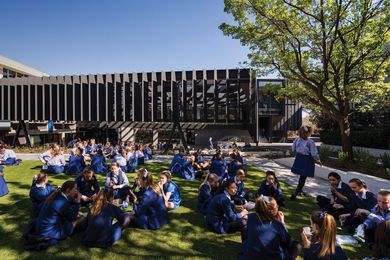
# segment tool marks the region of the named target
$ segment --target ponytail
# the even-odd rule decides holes
[[[54,200],[62,193],[64,193],[76,187],[76,182],[74,181],[65,181],[62,186],[58,187],[46,200],[45,203],[50,203]]]
[[[161,196],[159,197],[163,196],[163,191],[160,186],[156,183],[154,184],[153,184],[150,186],[153,191],[159,196]]]
[[[318,225],[320,229],[318,235],[318,239],[321,244],[321,249],[318,255],[321,259],[322,258],[330,259],[330,257],[335,255],[336,240],[337,226],[334,217],[326,212],[316,211],[311,214],[311,218],[312,222]]]
[[[40,172],[40,173],[33,176],[32,182],[32,186],[38,184],[42,183],[48,175],[46,173],[42,172]]]
[[[108,189],[104,189],[100,190],[98,194],[91,207],[91,213],[92,217],[94,217],[100,213],[102,209],[106,208],[108,204],[112,202],[114,195],[113,190],[109,188]]]

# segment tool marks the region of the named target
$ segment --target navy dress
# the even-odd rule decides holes
[[[182,167],[186,161],[186,157],[185,159],[184,155],[178,154],[176,154],[173,158],[171,163],[169,169],[172,173],[173,174],[179,174]]]
[[[207,211],[207,209],[212,198],[213,198],[213,194],[211,190],[211,186],[207,183],[205,184],[203,184],[200,188],[198,196],[197,207],[198,211],[204,215],[206,215]]]
[[[314,159],[319,160],[319,157],[317,149],[313,140],[309,139],[305,140],[301,138],[295,139],[292,147],[292,151],[297,153],[291,170],[292,172],[298,175],[308,177],[314,177],[315,163]]]
[[[94,172],[98,174],[102,174],[106,173],[108,168],[107,166],[105,157],[101,155],[95,154],[92,159],[91,164],[91,168]]]
[[[324,258],[320,258],[318,255],[321,249],[321,244],[319,243],[313,243],[310,248],[304,249],[304,259],[307,260],[321,260]],[[346,260],[347,258],[344,253],[340,245],[336,244],[335,250],[335,254],[330,256],[329,260]]]
[[[210,172],[213,173],[217,174],[219,177],[219,179],[220,181],[226,177],[226,161],[223,159],[219,160],[215,159],[213,159],[211,163]]]
[[[278,259],[288,259],[288,255],[287,251],[291,244],[291,238],[283,224],[275,220],[271,222],[267,220],[261,220],[256,213],[248,214],[247,228],[246,233],[242,236],[246,238],[243,242],[239,255],[239,259]]]
[[[51,193],[55,191],[55,188],[50,185],[51,184],[46,184],[46,186],[44,187],[38,187],[35,185],[32,186],[30,190],[30,198],[32,202],[33,206],[33,216],[37,216],[38,215],[43,204],[47,198]]]
[[[208,229],[214,232],[222,234],[229,232],[229,225],[241,219],[242,219],[242,215],[235,212],[234,207],[234,202],[229,199],[225,193],[221,193],[213,197],[207,209],[205,222]]]
[[[93,195],[98,193],[100,189],[99,186],[98,182],[95,176],[94,175],[90,181],[86,180],[84,176],[83,175],[79,175],[75,180],[78,189],[81,194],[86,196],[89,197],[93,196]],[[83,202],[82,200],[82,204],[87,204]]]
[[[192,163],[187,161],[187,163],[186,161],[182,167],[181,166],[179,177],[183,178],[184,179],[191,180],[195,179],[195,171],[192,165]]]
[[[118,207],[112,204],[108,204],[107,207],[103,208],[99,214],[95,216],[92,216],[90,210],[87,217],[87,226],[86,230],[82,239],[83,244],[89,247],[94,247],[105,248],[109,247],[116,241],[120,239],[123,227],[122,226],[125,221],[125,215],[123,211]],[[113,219],[118,221],[113,225]]]
[[[75,173],[80,174],[84,171],[85,165],[84,157],[82,156],[71,156],[69,160],[69,163],[66,172],[68,174],[73,174]]]
[[[79,210],[80,204],[71,202],[64,196],[61,194],[50,203],[45,203],[42,207],[38,216],[35,222],[35,234],[40,236],[49,238],[57,240],[62,240],[71,235],[73,231],[73,226],[72,222],[77,218]]]
[[[4,176],[0,176],[0,197],[4,196],[9,193],[9,192],[6,181],[5,182]],[[3,168],[4,167],[0,166],[0,173],[3,173]]]
[[[153,189],[149,187],[145,191],[139,204],[134,204],[135,215],[137,218],[137,223],[140,228],[156,230],[161,228],[165,224],[168,222],[168,216],[167,209],[165,203],[164,198],[155,193]]]

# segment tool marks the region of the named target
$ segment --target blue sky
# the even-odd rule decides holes
[[[249,49],[241,46],[239,41],[223,35],[217,26],[223,22],[233,22],[232,17],[224,12],[223,0],[59,0],[12,0],[1,1],[0,10],[1,33],[0,40],[0,54],[53,75],[120,72],[205,69],[240,67],[239,62],[245,61]]]

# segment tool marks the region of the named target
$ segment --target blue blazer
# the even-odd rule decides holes
[[[46,184],[46,187],[37,187],[35,184],[31,187],[30,192],[30,198],[32,202],[33,206],[33,215],[36,216],[38,215],[41,208],[46,199],[51,193],[55,191],[55,188],[50,185],[51,184]]]
[[[179,187],[174,182],[170,181],[169,181],[165,187],[164,185],[164,193],[170,192],[171,194],[171,195],[168,201],[174,203],[176,209],[180,204],[182,200],[181,198],[180,191]]]
[[[211,165],[210,172],[218,175],[220,180],[221,180],[226,177],[226,161],[224,159],[220,160],[213,159],[211,163]]]
[[[225,193],[221,193],[213,197],[208,207],[206,214],[206,218],[205,220],[207,228],[217,233],[227,233],[228,224],[232,222],[236,221],[242,218],[241,214],[237,214],[234,209],[234,202],[229,199]]]
[[[138,226],[144,229],[150,229],[155,230],[159,229],[168,222],[168,215],[167,210],[164,199],[161,195],[161,197],[153,191],[153,189],[149,187],[145,191],[139,204],[134,204],[135,215],[137,219]]]
[[[349,198],[349,202],[345,202],[337,197],[332,191],[332,194],[335,198],[335,203],[343,205],[346,208],[350,207],[350,206],[352,203],[353,199],[355,195],[349,186],[349,185],[343,182],[341,184],[341,189],[337,188],[337,191],[348,198]]]
[[[97,194],[99,191],[100,190],[98,182],[95,176],[94,175],[91,181],[87,181],[84,177],[83,175],[80,175],[76,177],[75,181],[77,185],[77,187],[80,193],[83,195],[90,197],[94,194]]]
[[[191,162],[185,162],[183,166],[181,167],[179,176],[184,179],[191,180],[193,180],[195,177],[195,171],[193,167]]]
[[[85,163],[84,158],[83,156],[71,156],[69,160],[69,163],[67,168],[66,171],[67,174],[71,174],[75,173],[79,174],[82,173],[85,167]]]
[[[72,221],[76,220],[79,210],[80,204],[71,202],[60,193],[51,203],[45,203],[42,207],[38,216],[35,222],[35,234],[54,239],[59,240],[63,240],[73,232],[73,228]]]
[[[108,168],[107,166],[105,157],[100,155],[95,154],[92,159],[91,162],[91,168],[95,173],[100,174],[106,173]]]
[[[303,249],[304,253],[304,259],[307,260],[320,260],[324,258],[320,258],[318,255],[321,249],[321,244],[317,242],[318,243],[312,243],[311,247],[306,249]],[[330,256],[329,260],[346,260],[347,258],[344,253],[342,248],[341,248],[339,244],[336,244],[335,253],[335,254]]]
[[[93,217],[90,211],[87,216],[87,226],[86,230],[82,239],[82,243],[87,246],[91,247],[95,247],[106,248],[110,246],[114,243],[114,231],[113,219],[116,219],[121,226],[125,220],[125,215],[123,211],[118,207],[112,204],[108,204],[107,207],[103,208],[99,214]]]
[[[370,211],[377,203],[376,195],[373,193],[369,191],[367,191],[366,194],[366,198],[364,199],[355,194],[354,195],[350,205],[351,216],[354,216],[355,211],[359,208],[368,210]]]
[[[198,196],[197,207],[198,211],[204,215],[206,215],[208,206],[210,202],[213,197],[213,192],[212,194],[211,187],[207,184],[203,184],[200,188]]]
[[[173,158],[171,163],[169,169],[173,174],[179,174],[180,170],[186,161],[186,159],[184,155],[176,154]]]
[[[240,165],[239,167],[238,162],[237,160],[232,160],[234,161],[231,161],[229,165],[227,174],[229,179],[235,177],[238,169],[240,169]]]
[[[240,259],[288,259],[287,250],[291,243],[291,238],[283,224],[275,220],[270,223],[268,220],[260,220],[256,213],[250,213],[248,217],[246,233],[246,239],[243,243],[239,255]]]
[[[271,196],[278,200],[282,195],[282,190],[278,181],[276,181],[277,185],[277,189],[276,189],[271,185],[267,185],[267,181],[265,179],[261,184],[257,192],[258,195]]]
[[[88,154],[92,153],[96,153],[98,149],[98,145],[96,143],[95,145],[91,146],[93,145],[88,145],[85,149],[85,153]]]

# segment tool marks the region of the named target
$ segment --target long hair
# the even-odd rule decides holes
[[[154,182],[153,180],[153,176],[152,174],[148,172],[146,168],[140,168],[138,171],[138,178],[139,178],[144,181],[146,181],[146,186],[152,186]]]
[[[310,136],[312,131],[312,127],[311,126],[303,125],[299,128],[298,132],[299,136],[299,137],[305,140],[307,140]]]
[[[220,194],[224,192],[225,190],[226,189],[230,187],[230,185],[234,184],[232,183],[236,184],[235,183],[234,179],[230,179],[225,181],[220,186],[217,192],[217,194]]]
[[[212,173],[208,172],[204,180],[199,187],[199,192],[201,188],[201,187],[211,180],[217,181],[219,177],[214,173]],[[211,188],[212,190],[212,187]]]
[[[112,203],[114,197],[114,193],[112,189],[108,188],[109,189],[104,188],[106,189],[101,189],[98,194],[91,207],[91,213],[92,217],[94,217],[100,213],[102,209],[106,208],[109,203]]]
[[[330,256],[334,255],[336,250],[336,240],[337,226],[334,217],[330,214],[325,213],[327,212],[318,211],[314,211],[311,215],[311,221],[319,226],[319,232],[317,236],[318,239],[321,244],[321,249],[318,255],[321,258],[330,259]]]
[[[45,180],[48,175],[47,173],[41,172],[40,173],[33,176],[32,185],[32,186],[36,184],[40,184]]]
[[[272,221],[274,217],[272,214],[271,209],[268,204],[271,197],[261,197],[263,196],[256,198],[255,207],[255,211],[261,220],[261,221],[266,220],[267,220],[270,222]]]
[[[167,180],[167,182],[171,181],[172,179],[172,175],[170,171],[168,170],[165,170],[159,174],[162,175],[166,176]]]
[[[382,222],[381,222],[378,226],[375,233],[375,242],[373,248],[373,256],[377,259],[386,257],[390,256],[390,241],[389,237],[390,227],[390,220],[386,220]]]
[[[46,203],[50,203],[57,198],[57,196],[61,194],[61,192],[65,193],[74,188],[76,188],[76,182],[74,181],[66,181],[55,191],[50,195],[48,197],[45,202]]]

